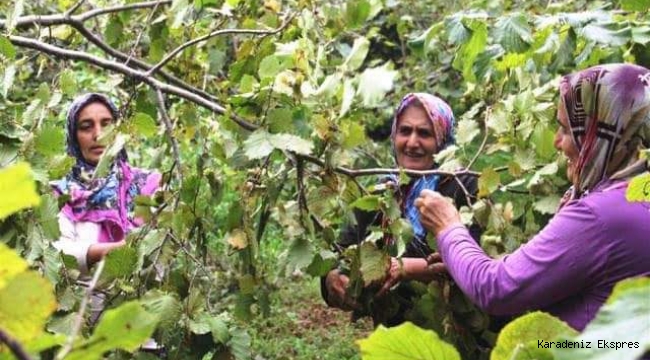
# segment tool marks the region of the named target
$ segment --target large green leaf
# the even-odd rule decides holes
[[[650,202],[650,173],[644,173],[633,178],[630,182],[627,188],[626,193],[626,197],[627,201],[632,202]]]
[[[134,351],[148,339],[150,338],[156,326],[157,321],[157,317],[147,312],[143,306],[137,301],[131,301],[122,304],[117,308],[106,311],[103,315],[92,336],[75,347],[66,358],[68,360],[90,360],[101,359],[106,351],[117,349],[121,349],[130,352]]]
[[[479,54],[483,52],[487,43],[488,33],[486,22],[474,19],[466,21],[467,28],[471,30],[471,35],[468,40],[460,46],[453,61],[453,65],[455,69],[462,71],[464,78],[468,81],[475,82],[476,78],[472,68],[475,60]]]
[[[512,359],[525,360],[553,360],[551,350],[539,346],[541,340],[543,346],[546,342],[553,341],[560,336],[570,336],[578,333],[565,323],[558,319],[548,314],[538,311],[522,316],[511,322],[502,329],[497,339],[496,345],[491,353],[490,360],[508,360]]]
[[[620,0],[621,8],[626,11],[647,11],[650,7],[650,1],[648,0]]]
[[[16,51],[14,47],[7,37],[3,36],[0,36],[0,54],[1,54],[10,60],[14,59],[16,55]]]
[[[313,146],[312,142],[290,134],[270,134],[263,130],[257,130],[248,137],[244,143],[244,149],[246,156],[250,159],[259,159],[267,156],[275,149],[290,151],[305,155],[310,154]]]
[[[388,63],[380,67],[368,68],[360,76],[357,94],[360,95],[364,106],[369,107],[377,107],[384,99],[385,94],[393,88],[398,72],[390,69]]]
[[[430,330],[424,330],[408,322],[398,326],[390,328],[386,328],[380,325],[368,338],[356,341],[360,348],[363,360],[461,360],[460,356],[455,348],[441,339],[436,333]]]
[[[135,130],[140,134],[146,137],[150,137],[155,135],[158,129],[156,122],[152,117],[145,113],[136,113],[131,120]]]
[[[364,242],[360,247],[360,259],[361,263],[360,270],[365,284],[368,285],[376,281],[382,280],[386,276],[390,263],[390,256],[385,252],[379,249],[371,242]]]
[[[34,271],[26,271],[15,274],[15,270],[3,273],[14,276],[0,278],[4,285],[0,290],[0,323],[3,329],[11,336],[20,342],[28,342],[39,337],[43,333],[46,320],[56,308],[53,285]],[[2,248],[3,257],[15,263],[15,259],[7,250],[4,244],[0,244]],[[21,263],[14,269],[23,268]]]
[[[501,17],[498,19],[495,25],[495,35],[496,39],[504,48],[507,52],[522,52],[527,50],[532,42],[533,41],[530,28],[526,15],[519,13]]]
[[[355,39],[355,40],[352,48],[345,61],[343,65],[347,71],[354,71],[358,69],[363,63],[368,53],[370,45],[370,41],[364,37],[359,37]]]
[[[125,277],[130,275],[135,271],[138,260],[137,250],[127,246],[123,246],[113,250],[108,253],[104,260],[105,264],[104,270],[101,277],[106,280],[111,280],[120,277]]]
[[[639,359],[645,352],[650,350],[650,281],[646,278],[624,280],[616,286],[613,292],[615,296],[614,300],[603,305],[592,322],[590,322],[582,333],[569,341],[586,342],[592,344],[591,348],[553,349],[557,360],[581,359],[600,360]]]
[[[40,205],[40,198],[36,192],[36,187],[29,164],[25,163],[18,163],[0,171],[0,193],[4,194],[2,203],[0,201],[0,220],[20,210]]]

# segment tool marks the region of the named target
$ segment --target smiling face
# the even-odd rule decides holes
[[[562,152],[567,159],[567,176],[568,180],[575,184],[577,183],[577,167],[579,156],[579,150],[574,142],[570,132],[568,115],[563,101],[561,99],[558,105],[557,119],[559,124],[559,127],[556,133],[554,142],[555,148]]]
[[[79,113],[77,119],[77,130],[76,135],[83,158],[88,164],[96,165],[104,151],[105,147],[99,144],[97,140],[101,133],[104,127],[112,123],[114,119],[108,107],[100,102],[92,102],[84,107]]]
[[[428,170],[432,168],[434,164],[433,156],[437,151],[437,146],[434,134],[433,126],[424,108],[419,103],[413,103],[401,112],[397,120],[396,131],[394,141],[394,146],[398,165],[404,168],[414,170]]]

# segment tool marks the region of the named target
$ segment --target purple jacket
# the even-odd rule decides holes
[[[487,256],[471,237],[465,227],[458,225],[445,230],[438,238],[438,247],[449,272],[463,291],[475,304],[494,315],[516,314],[531,310],[540,310],[548,312],[560,318],[576,329],[581,330],[591,321],[618,281],[626,278],[650,274],[650,203],[630,203],[625,199],[625,183],[609,184],[599,185],[589,194],[564,206],[538,234],[514,252],[496,260]]]

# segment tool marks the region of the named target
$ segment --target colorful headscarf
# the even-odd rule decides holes
[[[650,71],[643,67],[630,64],[612,64],[592,67],[563,77],[560,86],[560,94],[567,111],[571,136],[580,153],[576,167],[576,178],[571,197],[575,198],[591,190],[602,181],[625,179],[647,170],[645,161],[638,159],[638,149],[650,146]]]
[[[394,115],[391,131],[391,141],[394,153],[396,156],[395,143],[395,139],[397,131],[397,125],[399,117],[405,109],[414,104],[420,104],[425,110],[433,126],[433,130],[437,151],[441,151],[448,146],[455,143],[454,130],[454,115],[449,105],[441,99],[433,95],[425,93],[408,93],[401,101]],[[426,231],[420,220],[420,214],[414,203],[421,191],[425,189],[436,190],[440,179],[439,175],[429,175],[410,179],[410,189],[403,203],[405,215],[412,226],[414,234],[414,241],[409,245],[425,256],[430,253],[426,240]],[[399,184],[398,176],[392,176],[391,181]]]
[[[132,228],[142,225],[142,221],[134,216],[134,209],[133,198],[138,195],[152,195],[158,187],[161,177],[159,173],[145,171],[129,166],[125,149],[121,150],[111,167],[109,174],[103,178],[91,178],[96,166],[87,163],[82,154],[77,137],[77,124],[79,113],[89,104],[99,102],[105,105],[110,111],[114,119],[118,119],[118,110],[106,95],[93,93],[80,96],[74,100],[67,114],[67,153],[76,159],[76,163],[65,178],[50,183],[59,195],[66,195],[70,197],[60,211],[73,222],[91,222],[100,224],[101,228],[98,242],[116,242],[122,240]]]

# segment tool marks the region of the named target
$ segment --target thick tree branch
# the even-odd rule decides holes
[[[139,69],[147,71],[152,66],[136,58],[129,59],[128,55],[113,48],[107,44],[97,36],[84,27],[82,23],[71,21],[69,24],[82,34],[88,40],[109,55],[121,61],[124,61],[126,65],[132,64]],[[198,88],[194,87],[175,77],[161,70],[158,74],[171,84],[183,89],[200,95],[212,101],[219,101],[219,99],[208,93]]]
[[[257,129],[258,125],[253,124],[234,114],[229,113],[224,107],[217,103],[207,99],[194,92],[189,91],[173,85],[167,84],[145,74],[144,72],[136,70],[123,64],[102,58],[83,52],[65,49],[36,40],[29,38],[18,36],[9,36],[9,40],[14,44],[18,46],[29,48],[61,58],[83,61],[104,69],[109,70],[143,81],[155,89],[159,89],[165,93],[175,95],[208,109],[219,114],[226,115],[241,127],[252,132]]]
[[[156,1],[152,1],[130,4],[111,7],[92,10],[78,15],[71,15],[66,13],[62,14],[42,15],[33,15],[23,16],[16,19],[15,28],[21,28],[35,25],[44,26],[50,26],[68,24],[72,21],[84,23],[83,22],[101,15],[136,9],[150,8],[160,5],[168,5],[172,3],[172,0],[158,0]],[[6,20],[0,20],[0,28],[6,27]],[[73,5],[73,10],[76,10]]]
[[[14,355],[20,360],[31,360],[31,358],[23,348],[21,344],[4,331],[5,330],[0,329],[0,343],[6,344]]]
[[[32,39],[19,36],[8,36],[9,40],[15,45],[32,49],[58,57],[87,62],[100,68],[113,71],[142,81],[163,93],[175,95],[219,114],[227,116],[245,130],[252,131],[257,130],[259,126],[249,122],[239,116],[231,113],[222,106],[201,96],[194,92],[188,91],[179,87],[162,82],[141,71],[136,70],[123,64],[102,58],[83,52],[65,49]],[[352,177],[387,174],[399,174],[404,173],[408,175],[418,176],[435,174],[449,176],[465,175],[480,176],[479,172],[464,170],[455,172],[438,170],[421,171],[400,169],[378,168],[355,170],[343,167],[336,167],[331,170],[338,173]],[[307,155],[297,155],[298,157],[321,167],[327,167],[324,161],[313,156]]]
[[[292,14],[281,26],[275,29],[271,30],[247,29],[225,29],[217,30],[203,36],[191,40],[179,46],[170,53],[165,56],[162,60],[150,69],[147,75],[151,75],[154,74],[167,63],[186,48],[220,35],[237,34],[260,35],[266,36],[276,34],[284,30],[294,17]]]

